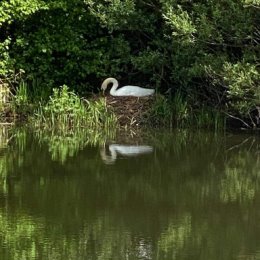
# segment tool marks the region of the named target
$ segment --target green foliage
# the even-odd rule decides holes
[[[11,24],[14,20],[15,19],[22,20],[35,13],[39,10],[48,8],[47,7],[47,5],[43,2],[45,1],[37,0],[24,0],[26,1],[18,0],[15,0],[11,1],[2,1],[0,4],[0,26],[1,26],[6,23]]]
[[[190,121],[192,117],[193,116],[189,115],[189,110],[187,102],[183,97],[179,91],[178,94],[177,92],[171,101],[168,97],[168,99],[161,95],[157,95],[154,103],[151,110],[151,116],[152,120],[150,121],[153,123],[157,123],[158,125],[165,124],[163,125],[177,126],[181,127],[184,126],[186,127],[190,125]]]
[[[164,96],[160,95],[156,95],[156,99],[149,112],[149,122],[150,120],[151,124],[162,125],[162,124],[167,125],[172,125],[173,121],[172,123],[173,112],[171,106],[169,102]]]
[[[195,112],[194,110],[192,121],[192,123],[195,127],[207,129],[214,129],[215,131],[224,129],[226,124],[224,115],[217,111],[211,109],[211,108],[204,107]]]
[[[28,84],[28,91],[39,94],[48,93],[56,86],[65,85],[73,86],[76,93],[96,92],[101,81],[108,76],[114,76],[126,83],[155,86],[160,93],[175,93],[179,91],[187,95],[188,106],[195,107],[209,106],[213,109],[222,110],[238,117],[251,118],[251,125],[259,125],[260,119],[257,108],[259,104],[258,82],[259,76],[259,22],[259,0],[241,0],[205,1],[199,0],[191,3],[177,0],[149,1],[128,0],[124,1],[100,0],[54,0],[50,1],[34,0],[1,0],[0,8],[0,78],[6,77],[22,68],[25,72],[25,79]],[[30,86],[36,81],[42,83],[37,86],[37,91]]]
[[[93,16],[94,16],[98,18],[102,26],[109,29],[111,32],[118,29],[122,29],[122,27],[123,27],[127,28],[129,25],[128,21],[132,22],[132,17],[135,16],[135,1],[133,0],[128,0],[122,1],[118,0],[98,1],[97,1],[90,0],[85,2],[89,5],[89,9]]]
[[[159,126],[163,125],[176,126],[184,128],[190,128],[188,127],[197,128],[212,129],[216,131],[224,129],[225,125],[225,117],[219,111],[213,110],[209,107],[205,107],[194,109],[189,105],[186,98],[184,98],[183,93],[177,92],[172,99],[173,100],[167,99],[161,95],[157,95],[154,103],[149,113],[149,120],[153,125],[155,124]]]
[[[187,11],[184,11],[180,5],[177,5],[177,8],[170,5],[166,7],[166,12],[167,13],[163,14],[163,18],[166,20],[166,24],[169,24],[172,29],[172,35],[175,37],[180,37],[180,38],[188,40],[188,42],[193,42],[194,38],[194,33],[196,33],[196,29],[192,22],[192,21]]]
[[[70,128],[87,126],[96,127],[104,126],[105,127],[114,126],[116,123],[116,119],[113,113],[108,110],[105,102],[103,99],[96,101],[91,102],[80,99],[73,91],[69,91],[68,87],[64,84],[61,88],[57,88],[53,89],[53,94],[50,98],[46,105],[41,104],[36,113],[34,119],[33,117],[31,121],[37,125],[43,125],[49,128],[60,129],[68,129]]]
[[[11,42],[9,37],[2,42],[0,42],[0,76],[7,75],[9,74],[10,70],[11,69],[13,64],[12,63],[10,56],[9,49],[10,42]]]
[[[258,8],[260,7],[260,1],[258,0],[245,0],[243,1],[245,6],[253,7]]]
[[[20,83],[16,91],[15,96],[15,104],[18,106],[28,105],[29,98],[28,97],[28,86],[26,82],[22,81],[20,81]]]
[[[86,82],[86,78],[90,77],[93,85],[97,78],[104,77],[108,73],[115,74],[121,71],[127,58],[127,43],[120,34],[118,37],[108,37],[102,32],[102,28],[97,29],[99,26],[96,18],[90,12],[86,12],[86,5],[81,1],[53,1],[46,3],[39,0],[29,1],[17,1],[10,3],[4,0],[0,6],[0,10],[3,14],[2,18],[3,42],[0,41],[0,55],[4,57],[3,64],[0,64],[0,73],[4,74],[10,69],[24,69],[29,81],[40,80],[42,83],[40,87],[49,89],[57,85],[68,84],[77,86],[77,90],[82,92],[91,91],[91,84]],[[1,49],[7,48],[8,41],[12,41],[12,48],[4,52]],[[30,8],[28,6],[31,1]]]
[[[246,115],[250,114],[250,112],[256,109],[256,105],[260,106],[260,88],[259,84],[260,80],[260,75],[257,70],[256,66],[248,63],[238,63],[234,64],[226,63],[223,68],[224,72],[223,73],[224,83],[228,86],[227,95],[229,99],[230,105],[236,112],[241,114],[245,116]]]
[[[259,126],[260,110],[259,112],[260,100],[260,90],[259,86],[260,78],[260,74],[256,65],[244,62],[230,63],[232,62],[225,62],[222,67],[218,72],[208,68],[208,75],[212,78],[218,94],[219,94],[221,90],[219,87],[220,85],[225,91],[225,106],[226,106],[224,111],[232,115],[247,121],[247,123],[243,121],[245,126],[249,124],[254,127]]]
[[[175,118],[174,120],[176,125],[179,126],[188,126],[189,124],[190,119],[191,119],[189,115],[189,109],[187,101],[185,100],[180,92],[177,92],[174,97],[172,103],[173,108],[173,113]]]

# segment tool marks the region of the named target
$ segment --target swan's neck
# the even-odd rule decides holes
[[[116,160],[117,156],[116,150],[113,146],[109,146],[109,150],[111,155],[111,158],[114,160]],[[111,94],[111,91],[110,92]]]
[[[111,95],[115,95],[116,93],[116,91],[118,87],[118,81],[116,79],[112,78],[110,78],[110,83],[112,83],[113,84],[111,89],[110,92]]]

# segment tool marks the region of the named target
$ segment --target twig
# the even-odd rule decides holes
[[[241,146],[247,142],[248,142],[249,139],[251,139],[251,137],[249,137],[242,142],[227,149],[227,151],[230,151]]]
[[[243,123],[243,124],[249,128],[253,128],[252,127],[240,118],[236,117],[231,115],[226,112],[224,112],[226,115],[234,119],[238,120]]]

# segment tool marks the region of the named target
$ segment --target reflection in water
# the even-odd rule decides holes
[[[185,244],[189,238],[191,234],[191,228],[192,230],[191,221],[191,216],[182,216],[182,218],[178,223],[178,225],[171,223],[170,224],[165,232],[162,232],[162,233],[159,239],[158,243],[161,250],[164,254],[167,254],[169,250],[170,249],[174,248],[175,250],[173,252],[172,259],[178,259],[177,256],[179,252],[185,248]]]
[[[52,157],[52,160],[57,161],[64,163],[69,158],[74,156],[87,145],[91,145],[94,146],[105,143],[107,139],[113,139],[115,135],[115,131],[108,131],[104,132],[100,131],[94,131],[90,129],[86,128],[82,129],[77,129],[69,130],[69,129],[62,131],[48,131],[50,132],[42,131],[37,131],[37,138],[41,144],[47,144]]]
[[[105,147],[100,151],[101,157],[104,162],[108,164],[111,164],[115,162],[117,158],[118,155],[121,155],[125,157],[131,157],[149,153],[151,153],[153,152],[153,148],[152,146],[144,145],[131,145],[115,144],[111,144],[110,143],[109,148],[110,155],[107,155]]]
[[[0,260],[33,259],[64,259],[68,260],[81,259],[121,259],[125,260],[148,259],[176,259],[180,260],[197,259],[205,260],[260,259],[260,155],[259,151],[260,143],[259,137],[234,134],[220,135],[208,133],[194,133],[184,130],[171,133],[154,132],[145,134],[142,140],[128,140],[124,143],[149,143],[150,152],[143,156],[135,156],[130,158],[112,145],[116,155],[126,159],[107,167],[100,157],[100,148],[104,143],[123,142],[122,138],[118,141],[115,136],[106,138],[102,137],[91,143],[88,135],[84,135],[84,143],[79,137],[74,146],[60,137],[56,143],[54,136],[46,133],[30,133],[21,129],[15,129],[7,135],[1,135],[3,142],[13,137],[1,152],[0,163],[1,180],[0,191]],[[63,151],[74,150],[70,155],[54,156],[59,149],[58,144],[63,144]],[[112,159],[112,151],[108,147],[106,151]]]

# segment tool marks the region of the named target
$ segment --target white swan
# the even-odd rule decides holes
[[[106,154],[105,149],[102,149],[100,153],[102,158],[103,159],[105,163],[110,164],[114,163],[116,161],[118,153],[119,154],[126,157],[128,157],[137,156],[141,154],[151,153],[153,151],[153,147],[152,146],[144,145],[130,145],[114,144],[110,144],[109,146],[110,156]]]
[[[113,84],[111,90],[110,89],[110,94],[113,96],[131,96],[140,97],[152,95],[156,92],[155,91],[154,89],[150,89],[144,88],[137,86],[132,86],[130,85],[124,86],[118,89],[118,81],[114,78],[108,78],[104,80],[101,86],[101,89],[105,91],[108,85],[108,84],[112,83]]]

